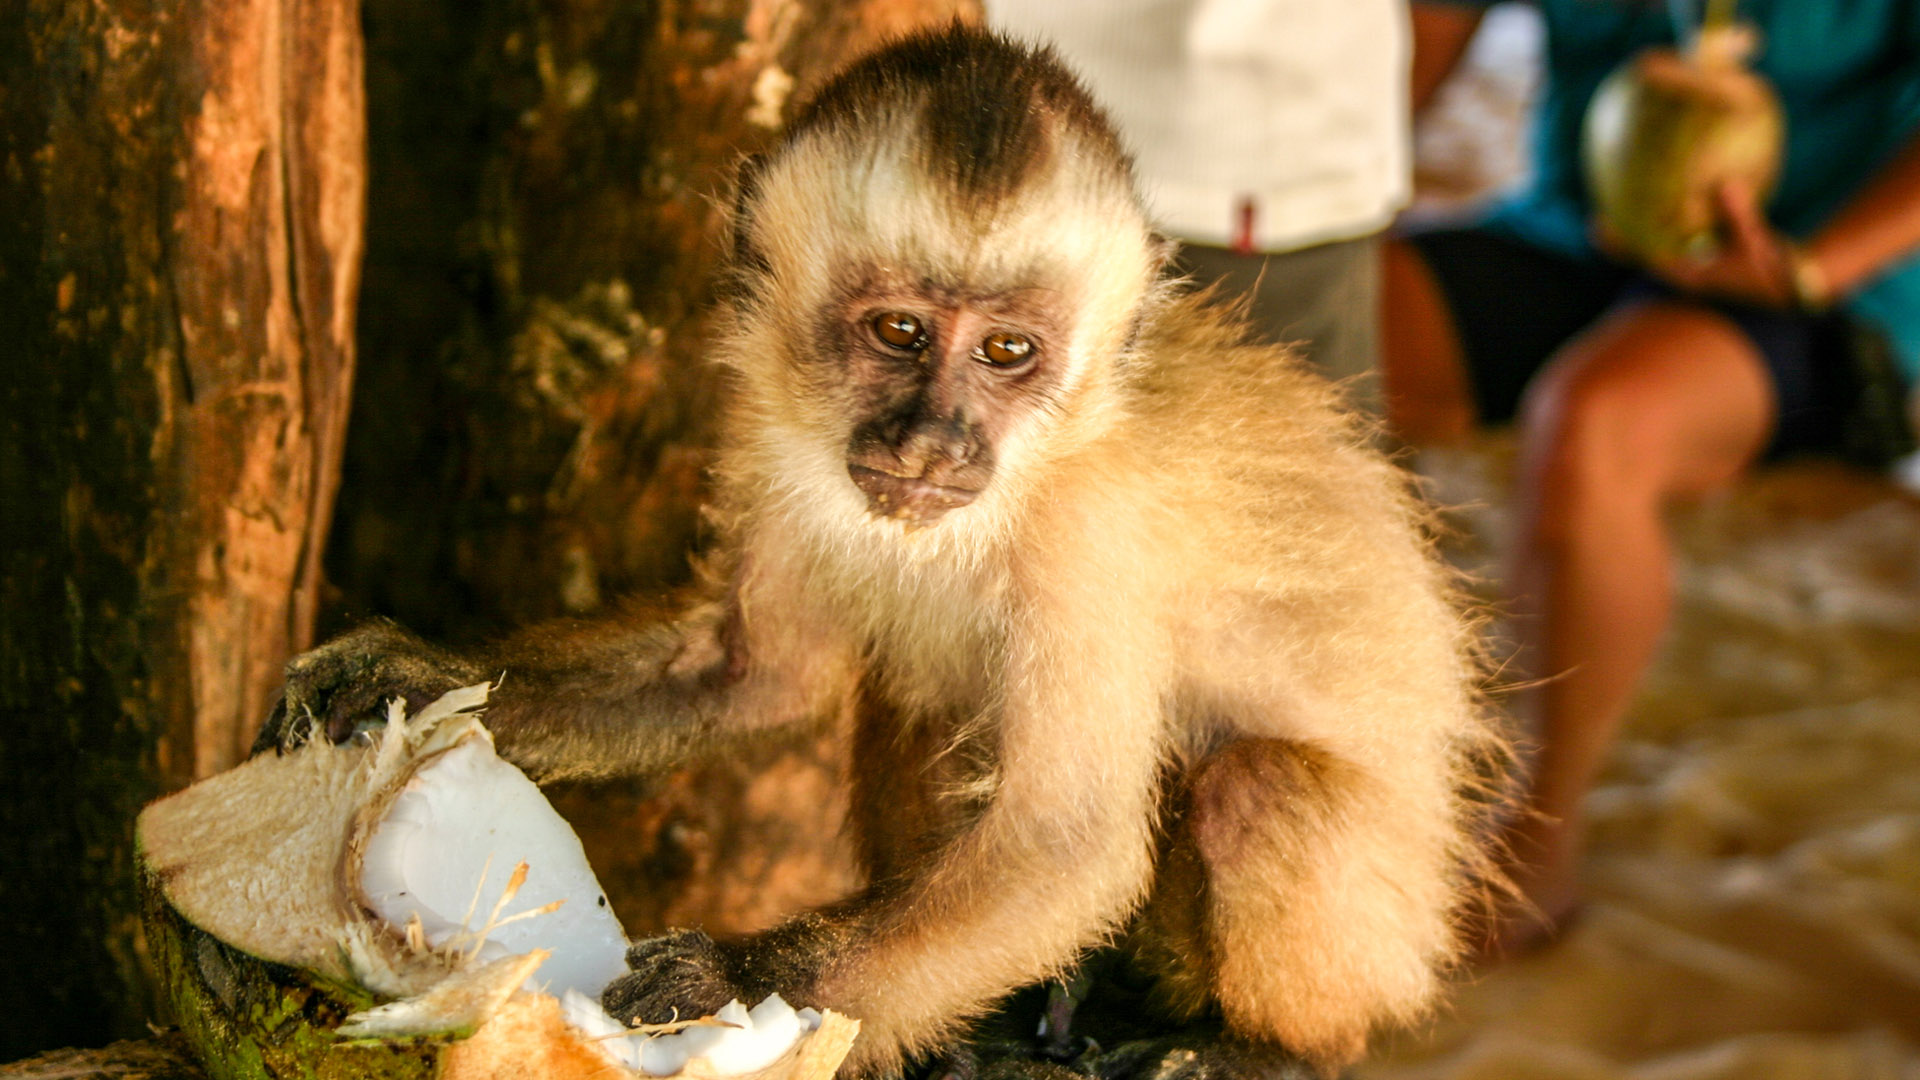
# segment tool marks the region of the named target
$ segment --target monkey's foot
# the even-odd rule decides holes
[[[1276,1048],[1243,1043],[1223,1038],[1175,1037],[1124,1043],[1107,1052],[1076,1062],[1076,1070],[1097,1080],[1319,1080],[1321,1074],[1304,1060]]]
[[[998,1062],[979,1073],[979,1080],[1086,1080],[1086,1075],[1064,1065],[1043,1061],[1007,1059]]]
[[[1181,1036],[1127,1042],[1103,1053],[1096,1047],[1069,1062],[1046,1059],[1045,1055],[996,1053],[994,1048],[984,1048],[978,1057],[950,1054],[924,1074],[930,1080],[1173,1080],[1321,1080],[1321,1074],[1303,1060],[1278,1049],[1241,1043],[1221,1038]]]

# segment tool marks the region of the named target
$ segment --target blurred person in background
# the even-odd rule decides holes
[[[1304,341],[1306,354],[1327,374],[1347,381],[1351,400],[1378,410],[1379,235],[1408,200],[1410,185],[1408,90],[1410,37],[1404,0],[987,0],[989,22],[1017,38],[1051,43],[1106,108],[1136,160],[1137,174],[1159,228],[1182,243],[1180,268],[1201,283],[1221,282],[1227,298],[1249,294],[1254,326],[1271,341]]]
[[[1396,239],[1384,251],[1383,369],[1389,426],[1410,444],[1457,444],[1481,426],[1514,423],[1518,438],[1516,530],[1509,578],[1521,673],[1542,679],[1524,694],[1536,746],[1529,800],[1509,830],[1513,876],[1527,898],[1498,927],[1488,951],[1508,954],[1544,942],[1577,911],[1583,797],[1596,778],[1669,619],[1673,588],[1664,510],[1674,500],[1714,491],[1770,458],[1821,453],[1880,467],[1912,445],[1903,404],[1920,359],[1920,0],[1748,0],[1736,13],[1760,32],[1754,69],[1771,81],[1785,107],[1787,140],[1781,177],[1769,200],[1730,184],[1716,193],[1722,243],[1716,254],[1641,264],[1599,251],[1579,155],[1583,114],[1600,81],[1642,47],[1675,43],[1671,11],[1649,0],[1539,0],[1546,21],[1545,78],[1534,114],[1532,179],[1473,225]],[[1464,52],[1488,2],[1414,3],[1413,104],[1421,107]]]

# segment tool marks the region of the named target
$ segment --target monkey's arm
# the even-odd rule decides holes
[[[673,612],[638,610],[601,622],[545,625],[516,635],[490,651],[502,684],[486,717],[503,755],[540,782],[656,772],[682,765],[734,737],[823,716],[849,693],[854,663],[841,635],[808,602],[797,580],[741,573],[714,594]]]
[[[852,664],[840,638],[790,583],[773,574],[749,574],[742,559],[734,571],[678,596],[594,620],[559,620],[539,625],[465,655],[437,648],[389,622],[372,622],[289,662],[282,700],[256,742],[256,751],[306,738],[310,726],[336,742],[383,714],[385,701],[399,696],[416,708],[453,687],[490,679],[498,682],[485,718],[503,755],[541,782],[659,771],[685,763],[727,738],[817,716],[847,691]],[[750,603],[772,616],[749,621],[743,613]]]
[[[942,1034],[940,1024],[971,1014],[1009,989],[1060,970],[1122,922],[1142,900],[1151,882],[1154,812],[1163,753],[1161,649],[1135,651],[1122,642],[1032,641],[1012,662],[1001,726],[1000,768],[993,797],[982,817],[932,864],[892,893],[877,893],[850,919],[862,935],[832,956],[817,980],[816,996],[871,1024],[891,1041],[921,1050]]]
[[[1125,918],[1144,895],[1151,876],[1153,811],[1162,752],[1160,650],[1129,640],[1070,640],[1042,633],[1014,645],[998,721],[999,765],[988,805],[967,828],[905,876],[875,882],[857,898],[750,939],[716,945],[692,934],[637,945],[629,960],[636,970],[607,990],[609,1010],[648,1019],[777,990],[797,1002],[831,1007],[861,1019],[858,1071],[892,1067],[901,1054],[926,1050],[953,1034],[952,1026],[1008,990],[1061,969]],[[861,769],[918,767],[910,762],[862,761]],[[1041,627],[1062,626],[1060,621],[1032,618]]]

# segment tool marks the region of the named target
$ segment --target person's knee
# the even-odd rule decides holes
[[[1739,475],[1763,448],[1772,416],[1764,363],[1735,327],[1713,313],[1669,305],[1653,305],[1601,326],[1569,345],[1534,379],[1520,405],[1522,483],[1531,484],[1538,511],[1568,518],[1570,527],[1604,526],[1606,515],[1655,512],[1669,500],[1710,491]]]
[[[1522,400],[1518,419],[1521,444],[1522,483],[1532,488],[1529,501],[1537,509],[1536,535],[1543,541],[1603,527],[1608,515],[1658,505],[1661,498],[1658,421],[1661,403],[1649,399],[1643,388],[1598,366],[1550,368],[1533,381]]]

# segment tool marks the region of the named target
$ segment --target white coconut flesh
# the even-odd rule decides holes
[[[812,1009],[795,1010],[776,993],[749,1011],[736,999],[710,1017],[670,1032],[633,1033],[607,1014],[596,1000],[571,990],[561,999],[562,1014],[569,1022],[587,1032],[610,1058],[631,1070],[654,1076],[671,1076],[684,1071],[692,1061],[703,1063],[702,1071],[718,1076],[735,1076],[759,1072],[780,1059],[801,1038],[822,1026],[822,1014]]]
[[[702,1059],[716,1076],[734,1076],[767,1068],[821,1020],[815,1010],[796,1011],[776,994],[749,1010],[736,1000],[705,1021],[676,1032],[634,1034],[599,1006],[600,991],[625,971],[626,938],[593,873],[578,838],[526,775],[496,755],[490,739],[478,730],[417,768],[368,836],[361,854],[360,887],[368,905],[388,923],[402,929],[417,921],[426,943],[433,948],[468,946],[481,964],[542,948],[551,953],[527,982],[560,999],[565,1019],[587,1032],[610,1058],[630,1069],[656,1076],[676,1075],[693,1059]],[[513,882],[521,866],[528,867],[521,881]]]
[[[475,958],[486,961],[543,947],[552,953],[533,977],[544,991],[560,997],[570,990],[595,995],[624,971],[625,938],[573,832],[524,773],[495,755],[490,740],[476,732],[421,766],[395,797],[361,850],[360,890],[372,910],[393,926],[404,928],[417,918],[427,945],[442,949],[485,931]],[[522,864],[527,867],[522,883],[509,896],[509,884]]]
[[[600,991],[624,970],[625,937],[571,829],[524,774],[495,755],[491,738],[476,716],[489,687],[455,690],[408,719],[397,702],[372,742],[342,747],[316,745],[258,758],[150,806],[138,824],[144,856],[175,909],[198,927],[250,954],[356,982],[398,1000],[349,1018],[342,1036],[389,1037],[476,1028],[519,997],[535,992],[561,999],[561,1014],[610,1062],[647,1075],[736,1076],[769,1068],[824,1022],[814,1010],[795,1010],[776,995],[749,1010],[736,1001],[716,1016],[665,1029],[629,1030],[599,1007]],[[830,1073],[858,1025],[829,1013],[837,1055],[821,1064]]]

